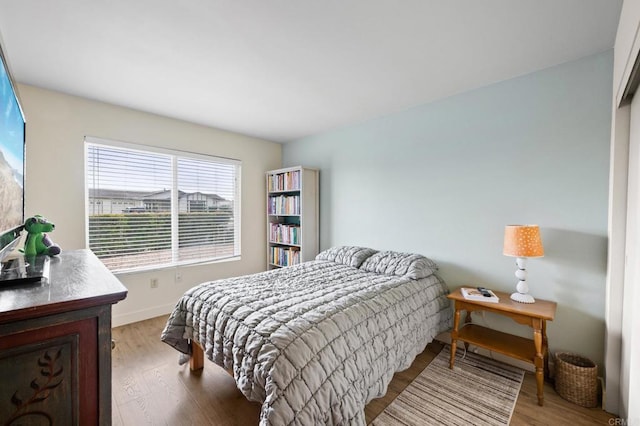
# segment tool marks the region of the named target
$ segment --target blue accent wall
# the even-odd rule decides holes
[[[501,255],[505,224],[538,224],[541,228],[546,257],[528,261],[530,293],[535,297],[558,301],[557,319],[548,325],[551,351],[569,350],[603,362],[609,158],[611,115],[613,52],[608,51],[334,131],[297,140],[283,146],[283,166],[301,165],[320,169],[321,249],[336,245],[357,245],[424,254],[438,262],[442,275],[451,288],[473,284],[510,292],[515,291],[515,259]],[[479,318],[479,323],[527,336],[529,330],[498,318]]]

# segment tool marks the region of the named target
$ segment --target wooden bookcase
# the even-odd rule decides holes
[[[272,269],[294,265],[306,261],[313,260],[319,251],[319,170],[297,166],[270,171],[266,173],[267,203],[266,209],[267,215],[267,269]]]

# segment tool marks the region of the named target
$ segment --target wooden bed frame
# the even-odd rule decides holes
[[[204,366],[204,352],[203,348],[200,343],[192,339],[190,344],[191,348],[191,355],[189,363],[191,371],[201,370]]]

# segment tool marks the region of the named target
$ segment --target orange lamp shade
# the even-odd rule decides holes
[[[520,257],[540,257],[544,256],[544,249],[542,243],[538,225],[507,225],[505,228],[503,254],[507,256]]]

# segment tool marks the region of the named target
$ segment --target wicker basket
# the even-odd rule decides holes
[[[556,373],[555,380],[555,388],[559,395],[565,399],[581,406],[591,408],[598,405],[597,367],[595,363],[588,359],[575,354],[559,352],[555,356],[556,361],[555,366]]]

